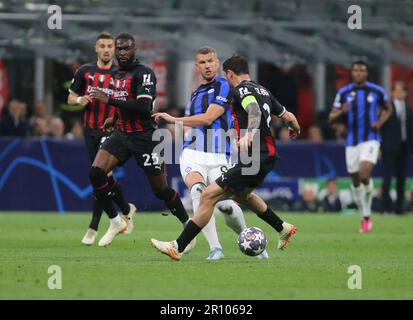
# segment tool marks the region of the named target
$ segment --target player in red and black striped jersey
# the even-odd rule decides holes
[[[110,94],[113,90],[113,80],[111,77],[111,72],[114,67],[113,63],[114,47],[113,37],[109,34],[104,32],[99,34],[96,40],[95,48],[97,55],[97,62],[83,65],[79,68],[75,74],[69,91],[68,102],[71,105],[79,104],[84,107],[83,118],[84,135],[85,143],[92,163],[103,141],[108,137],[108,133],[102,130],[105,119],[114,116],[115,108],[106,103],[95,100],[90,97],[91,92],[95,89],[101,89]],[[110,173],[108,178],[111,189],[112,198],[122,211],[123,218],[128,220],[129,228],[128,232],[131,232],[133,227],[131,218],[136,208],[126,202],[119,184]],[[97,199],[93,199],[93,215],[87,231],[82,241],[85,245],[91,245],[95,240],[100,220],[103,210]]]
[[[271,114],[277,115],[290,128],[290,135],[293,139],[300,134],[300,127],[294,115],[289,112],[263,87],[251,81],[247,60],[241,56],[235,55],[224,62],[223,69],[230,85],[234,90],[235,97],[233,103],[234,113],[237,117],[241,136],[238,143],[239,147],[240,161],[225,172],[204,190],[202,194],[199,209],[176,241],[167,242],[151,239],[152,245],[158,250],[176,260],[180,260],[186,247],[198,234],[211,218],[215,204],[219,201],[230,197],[245,205],[259,217],[270,225],[277,231],[279,236],[278,249],[284,249],[296,229],[294,226],[281,220],[261,198],[252,192],[264,179],[267,174],[272,170],[276,160],[276,155],[274,141],[270,129]],[[243,164],[243,154],[252,155],[252,162]],[[245,170],[258,165],[258,171],[253,174]],[[261,150],[253,149],[256,147]]]
[[[161,157],[154,149],[158,143],[152,140],[152,134],[157,127],[155,121],[151,118],[153,103],[156,97],[156,78],[152,69],[139,63],[135,58],[136,45],[133,36],[126,34],[119,34],[115,40],[115,54],[119,67],[112,72],[114,87],[113,96],[101,90],[93,90],[91,97],[101,102],[115,106],[117,110],[114,119],[107,120],[106,127],[115,126],[115,130],[108,139],[104,142],[93,163],[90,172],[90,179],[94,189],[94,194],[110,218],[111,224],[107,232],[98,244],[104,246],[110,243],[118,233],[122,232],[124,225],[114,208],[110,198],[110,190],[108,186],[107,175],[113,168],[126,162],[130,157],[134,157],[137,163],[143,170],[156,197],[163,200],[172,213],[185,225],[189,218],[176,191],[169,187],[166,178],[165,164],[161,162]]]

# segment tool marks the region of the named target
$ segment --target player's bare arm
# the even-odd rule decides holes
[[[382,126],[390,117],[393,111],[393,108],[391,104],[390,103],[386,103],[388,104],[384,105],[383,110],[382,110],[379,118],[378,121],[374,122],[372,125],[373,131],[374,129],[377,133],[379,131]]]
[[[92,100],[90,96],[85,95],[83,96],[79,96],[74,93],[70,92],[68,98],[68,104],[71,105],[80,105],[83,107],[84,107],[89,104]]]
[[[295,139],[300,135],[300,127],[298,122],[294,114],[290,112],[286,111],[280,118],[286,126],[287,126],[289,130],[289,134],[290,138]]]
[[[110,132],[114,130],[114,127],[117,120],[118,115],[116,112],[115,115],[106,119],[103,125],[102,130],[106,132]]]
[[[241,150],[247,150],[250,145],[251,145],[256,129],[258,129],[260,125],[262,113],[257,102],[256,101],[252,101],[247,105],[245,109],[248,113],[248,130],[246,134],[239,140],[239,145]]]
[[[91,98],[99,101],[104,103],[108,103],[116,107],[126,109],[132,110],[137,113],[144,114],[151,114],[151,108],[152,100],[146,99],[134,99],[125,101],[118,99],[113,99],[109,97],[106,93],[98,89],[94,89],[91,94]]]
[[[333,108],[332,109],[329,115],[328,120],[330,124],[333,124],[338,121],[338,119],[344,115],[349,111],[349,107],[348,103],[343,103],[341,109]]]
[[[224,107],[214,104],[210,104],[206,112],[202,114],[184,117],[174,117],[166,113],[157,113],[153,114],[155,121],[160,122],[162,121],[168,123],[172,124],[177,123],[182,123],[186,127],[209,126],[225,112]]]

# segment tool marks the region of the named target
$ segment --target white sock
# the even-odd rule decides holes
[[[354,185],[351,185],[351,188],[353,195],[354,200],[358,208],[361,212],[362,216],[365,217],[366,215],[366,204],[364,200],[365,198],[365,189],[363,184],[361,184],[357,187],[354,187]]]
[[[246,224],[244,216],[242,211],[238,204],[232,200],[224,200],[217,203],[214,210],[221,212],[224,217],[226,225],[229,227],[238,235],[246,228]]]
[[[121,220],[122,220],[119,214],[115,217],[110,219],[110,224],[113,226],[120,226],[121,224]]]
[[[373,195],[374,188],[374,184],[373,179],[370,179],[368,185],[364,185],[365,191],[364,202],[365,208],[366,208],[364,217],[370,217],[371,215],[371,210]]]
[[[215,221],[215,217],[213,214],[211,218],[206,226],[202,229],[202,233],[203,233],[211,249],[217,247],[223,249],[219,241],[216,229]],[[199,207],[200,200],[202,192],[205,188],[205,184],[197,183],[192,186],[191,191],[191,195],[193,207],[193,212],[196,213]]]

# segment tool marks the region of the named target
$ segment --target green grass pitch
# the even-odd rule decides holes
[[[138,214],[135,218],[135,232],[131,235],[120,235],[107,249],[96,246],[84,247],[80,242],[89,221],[89,214],[68,214],[0,213],[0,299],[413,299],[413,217],[374,216],[374,231],[369,234],[358,234],[359,218],[355,216],[292,214],[281,214],[283,218],[297,226],[298,230],[293,240],[285,251],[276,250],[276,233],[253,214],[246,214],[247,225],[261,227],[267,235],[270,259],[264,261],[242,255],[235,243],[236,235],[225,226],[222,216],[217,218],[218,231],[226,256],[225,260],[210,262],[204,260],[209,252],[205,239],[200,234],[195,250],[178,263],[155,251],[148,242],[151,237],[163,240],[171,240],[176,238],[182,227],[173,216],[164,217],[159,214]],[[62,290],[50,290],[47,285],[49,277],[48,271],[49,265],[59,265],[62,271]],[[357,264],[361,269],[362,290],[349,290],[348,285],[348,267]],[[109,221],[103,217],[100,229],[99,239],[106,229]]]

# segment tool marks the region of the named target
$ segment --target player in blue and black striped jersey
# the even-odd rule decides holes
[[[352,190],[354,199],[363,217],[360,229],[360,232],[369,232],[372,228],[371,214],[372,194],[374,186],[371,177],[374,166],[377,162],[380,146],[380,138],[379,131],[381,127],[391,115],[392,108],[388,101],[387,94],[383,88],[377,85],[367,81],[368,71],[366,63],[362,61],[357,61],[352,64],[351,76],[353,82],[339,90],[337,94],[331,111],[329,117],[329,122],[334,123],[344,116],[347,118],[347,127],[346,160],[347,170],[352,178]]]
[[[233,125],[233,119],[231,111],[232,93],[230,86],[227,80],[219,75],[219,61],[216,51],[210,47],[203,47],[197,50],[195,57],[196,61],[195,65],[201,76],[201,84],[192,94],[188,103],[185,117],[175,118],[166,113],[158,113],[154,115],[156,120],[171,123],[181,123],[188,128],[183,147],[184,149],[180,157],[180,163],[181,175],[191,194],[194,214],[198,209],[201,196],[207,185],[215,181],[222,173],[227,171],[229,167],[228,159],[231,152],[229,132]],[[217,203],[214,212],[223,214],[226,224],[238,234],[247,227],[241,208],[232,200],[224,200]],[[223,250],[218,238],[215,223],[215,214],[211,218],[202,231],[210,247],[210,254],[207,260],[218,260],[224,258]],[[259,258],[268,258],[266,251]]]

